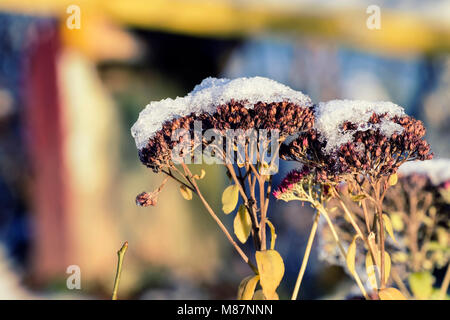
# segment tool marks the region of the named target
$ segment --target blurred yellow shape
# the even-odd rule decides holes
[[[416,11],[404,12],[387,8],[381,8],[381,30],[371,30],[366,27],[366,21],[369,17],[364,6],[352,5],[339,7],[320,5],[309,3],[277,3],[250,1],[242,1],[238,2],[222,0],[211,1],[203,0],[154,0],[150,1],[136,0],[82,0],[77,2],[81,9],[82,15],[93,13],[94,16],[100,14],[117,23],[150,29],[195,35],[222,37],[248,36],[257,32],[272,31],[299,32],[303,35],[312,34],[354,46],[387,54],[400,54],[413,51],[426,52],[450,49],[450,24],[443,19],[433,19]],[[53,15],[65,20],[69,15],[65,10],[74,1],[58,0],[32,0],[18,2],[14,0],[1,0],[0,9],[35,15]],[[96,29],[90,29],[90,33],[96,33]],[[83,18],[82,24],[90,22]]]

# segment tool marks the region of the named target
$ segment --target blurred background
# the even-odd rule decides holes
[[[68,299],[72,298],[101,299],[111,297],[117,259],[116,252],[126,239],[129,243],[118,298],[143,299],[234,299],[239,281],[249,272],[197,199],[187,202],[179,194],[177,185],[169,182],[155,207],[141,208],[134,205],[137,193],[154,190],[163,179],[140,164],[130,129],[142,108],[152,100],[185,95],[205,77],[265,76],[307,93],[315,102],[342,98],[392,101],[404,107],[408,113],[424,121],[428,130],[427,137],[437,158],[450,157],[450,0],[417,1],[363,0],[320,1],[314,0],[104,0],[0,0],[0,299]],[[293,287],[312,222],[312,211],[298,203],[280,203],[272,201],[269,210],[271,219],[278,228],[277,246],[285,261],[286,273],[279,295],[287,299]],[[318,261],[316,241],[300,297],[306,299],[343,298],[352,282],[341,269]],[[200,182],[213,206],[220,212],[220,196],[228,181],[222,169],[205,165],[206,178]],[[67,267],[75,264],[81,269],[81,291],[66,288]],[[379,29],[366,25],[375,12],[367,9],[371,4],[379,7],[381,16]],[[274,178],[276,185],[293,164],[281,163],[281,173]],[[221,215],[225,224],[231,227],[233,217]]]

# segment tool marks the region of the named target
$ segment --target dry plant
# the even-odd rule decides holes
[[[391,257],[387,251],[385,229],[393,237],[391,220],[385,212],[386,192],[397,183],[397,169],[407,161],[431,159],[430,147],[424,139],[425,131],[422,123],[405,114],[402,108],[390,102],[334,101],[314,105],[308,97],[272,80],[257,77],[231,80],[207,78],[186,97],[153,102],[144,109],[132,129],[141,162],[154,171],[165,176],[160,187],[152,192],[139,194],[135,202],[142,206],[156,206],[158,195],[169,178],[179,184],[182,196],[189,201],[195,194],[244,262],[249,265],[252,273],[241,282],[238,291],[238,299],[278,299],[277,289],[284,275],[283,257],[275,250],[276,230],[269,218],[268,207],[272,191],[272,177],[278,170],[278,158],[299,162],[299,168],[288,175],[273,193],[274,198],[287,201],[296,200],[309,203],[317,212],[291,299],[297,298],[321,215],[325,219],[339,252],[365,298],[397,299],[405,298],[396,288],[387,286],[391,273]],[[198,181],[205,177],[205,172],[193,173],[187,164],[200,162],[221,164],[232,182],[222,193],[222,211],[226,214],[235,213],[233,228],[235,238],[222,222],[220,216],[211,206],[199,187]],[[369,272],[369,278],[374,292],[368,293],[357,271],[357,252],[363,252]],[[239,243],[245,243],[252,237],[254,253],[247,255]],[[342,218],[352,227],[343,234],[339,225]]]

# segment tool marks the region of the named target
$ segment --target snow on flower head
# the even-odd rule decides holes
[[[445,188],[450,182],[450,159],[433,159],[433,160],[422,162],[418,161],[410,162],[404,164],[400,167],[398,172],[400,176],[422,175],[427,177],[434,186],[438,186],[442,185]]]
[[[154,136],[158,130],[162,129],[164,122],[192,114],[199,115],[203,113],[213,114],[216,110],[217,106],[223,105],[233,101],[243,102],[244,107],[251,110],[257,102],[267,103],[280,102],[288,102],[302,106],[311,106],[312,103],[309,97],[298,91],[292,89],[271,79],[260,77],[229,79],[219,79],[209,77],[205,79],[184,97],[178,97],[175,99],[168,98],[160,101],[155,101],[148,104],[140,114],[138,119],[131,129],[132,135],[135,139],[136,145],[139,151],[147,145],[148,140]]]
[[[322,142],[327,142],[323,150],[328,154],[336,150],[342,145],[351,142],[354,134],[358,131],[379,130],[388,138],[395,133],[400,133],[404,130],[402,126],[392,121],[395,116],[400,117],[405,115],[403,108],[391,102],[372,102],[357,100],[332,100],[327,102],[320,102],[315,108],[315,115],[316,117],[315,126]],[[374,114],[384,117],[377,123],[370,123],[369,121]],[[352,123],[352,129],[343,129],[344,123]]]
[[[313,129],[289,144],[283,151],[284,158],[302,162],[306,160],[327,171],[329,175],[338,178],[341,174],[352,173],[360,173],[376,176],[393,174],[401,164],[410,160],[424,160],[431,159],[430,147],[424,138],[426,130],[421,122],[405,114],[402,108],[390,102],[372,102],[344,100],[334,100],[326,103],[321,103],[314,108],[315,122]]]
[[[314,122],[311,99],[304,94],[267,78],[255,77],[253,78],[240,78],[232,80],[224,79],[207,78],[185,97],[173,99],[167,99],[149,104],[140,114],[138,119],[131,130],[139,151],[139,156],[141,161],[156,172],[161,168],[170,164],[170,152],[179,141],[172,141],[172,134],[178,129],[186,129],[192,136],[195,121],[201,122],[202,135],[207,129],[214,129],[224,135],[226,129],[256,129],[279,130],[281,138],[311,128]]]

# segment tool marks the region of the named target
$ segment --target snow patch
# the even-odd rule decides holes
[[[417,174],[426,175],[431,181],[432,185],[438,186],[445,182],[450,180],[450,159],[431,159],[433,160],[419,161],[412,161],[404,163],[398,170],[399,174],[407,176],[413,174]]]
[[[391,102],[373,102],[358,100],[332,100],[327,102],[320,102],[315,108],[315,127],[320,134],[321,141],[326,141],[327,143],[324,149],[325,153],[329,154],[336,150],[342,145],[352,141],[354,132],[380,129],[382,134],[390,138],[394,132],[403,132],[403,126],[390,121],[394,116],[404,116],[405,113],[403,108]],[[379,124],[369,124],[368,121],[374,112],[378,115],[387,114],[386,118],[382,119]],[[357,126],[356,130],[347,130],[344,132],[340,127],[346,122],[351,122]]]
[[[232,99],[236,101],[246,101],[245,107],[251,109],[256,103],[261,102],[268,103],[285,101],[297,104],[303,106],[312,106],[311,99],[306,95],[268,78],[259,77],[230,79],[219,79],[210,77],[205,79],[198,85],[188,95],[174,99],[169,98],[159,101],[150,102],[140,113],[138,119],[131,129],[132,136],[135,138],[136,145],[139,150],[145,147],[149,139],[153,137],[157,131],[161,129],[164,122],[170,120],[188,115],[194,113],[198,115],[206,112],[210,114],[214,113],[218,105],[229,103]]]

